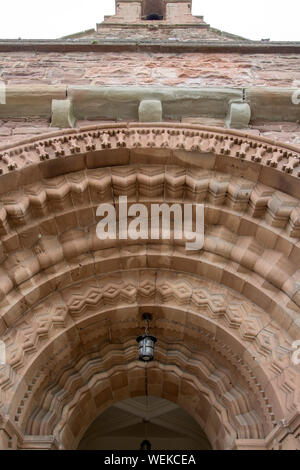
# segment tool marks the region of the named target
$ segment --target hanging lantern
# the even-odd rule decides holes
[[[144,362],[149,362],[153,360],[154,356],[154,346],[157,341],[157,338],[153,336],[149,335],[149,322],[152,318],[153,317],[149,314],[144,314],[143,317],[146,322],[146,327],[145,334],[137,338],[137,341],[139,345],[139,360],[143,361]]]
[[[146,362],[152,361],[154,357],[154,346],[156,341],[157,343],[157,339],[153,336],[151,336],[144,334],[146,335],[140,336],[136,339],[139,344],[139,360]]]

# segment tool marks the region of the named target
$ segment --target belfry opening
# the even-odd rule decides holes
[[[143,12],[142,14],[144,19],[154,21],[163,20],[165,16],[165,8],[164,1],[162,0],[145,0],[143,3]]]

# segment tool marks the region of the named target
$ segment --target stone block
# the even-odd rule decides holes
[[[161,122],[162,120],[162,104],[160,100],[144,100],[140,102],[139,111],[139,121],[142,122]]]
[[[66,86],[62,85],[10,85],[6,87],[6,103],[0,106],[0,117],[18,118],[37,117],[50,119],[51,111],[51,104],[53,100],[63,100],[66,96]]]
[[[246,100],[251,104],[252,119],[264,119],[272,121],[282,121],[297,122],[300,118],[300,107],[297,103],[296,95],[297,91],[295,88],[265,87],[257,87],[253,86],[253,87],[246,89]],[[278,72],[276,72],[277,76]]]
[[[139,108],[144,101],[160,101],[163,108],[164,119],[179,120],[185,117],[198,117],[200,116],[225,119],[228,109],[228,102],[242,100],[242,92],[240,89],[226,88],[201,88],[158,86],[100,86],[93,85],[89,86],[68,86],[68,97],[73,103],[74,113],[77,119],[131,120],[137,120]],[[101,68],[99,72],[101,75]]]
[[[52,102],[51,126],[51,127],[62,128],[73,128],[75,125],[75,118],[73,112],[73,108],[71,100],[68,99],[64,100],[57,100],[53,99]]]
[[[251,116],[251,109],[248,103],[242,102],[232,102],[229,106],[229,111],[226,120],[226,128],[243,129],[247,128],[250,122]]]

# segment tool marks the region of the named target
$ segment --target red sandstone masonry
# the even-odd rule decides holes
[[[117,53],[89,52],[85,54],[78,52],[69,53],[19,52],[12,53],[0,53],[0,79],[9,84],[53,84],[121,86],[134,85],[205,87],[224,86],[230,87],[269,86],[288,87],[295,86],[295,81],[300,81],[300,55],[286,54],[258,54],[242,55],[230,53],[226,54],[184,53],[141,53],[123,52]]]
[[[68,85],[141,86],[202,87],[239,87],[238,100],[243,96],[241,89],[257,86],[292,87],[300,77],[300,42],[297,56],[275,47],[263,54],[263,44],[256,45],[260,53],[239,52],[240,43],[225,53],[229,39],[216,53],[180,48],[150,46],[157,30],[151,28],[145,48],[131,44],[121,52],[122,41],[86,52],[84,46],[93,47],[91,37],[82,46],[76,42],[33,44],[8,45],[7,53],[0,53],[0,78],[10,84],[28,85],[33,97],[43,95],[32,85],[60,85],[42,98],[43,118],[37,118],[40,107],[28,98],[32,118],[0,119],[0,334],[6,349],[7,364],[0,368],[0,449],[75,449],[95,418],[112,404],[127,398],[145,395],[146,377],[150,395],[158,395],[181,406],[197,420],[214,449],[300,449],[300,373],[291,359],[293,340],[299,338],[300,286],[300,208],[299,204],[300,154],[300,123],[255,121],[244,131],[224,128],[225,113],[198,117],[188,117],[191,106],[186,106],[184,124],[78,121],[75,129],[50,129],[51,99],[66,99]],[[95,236],[96,208],[102,202],[116,203],[118,195],[127,195],[132,202],[186,202],[205,204],[205,244],[199,252],[185,252],[179,240],[100,241]],[[141,21],[139,6],[172,5],[166,18],[168,22],[193,21],[187,8],[192,0],[116,0],[117,14],[111,21]],[[144,326],[140,315],[146,311],[153,313],[152,332],[158,337],[159,346],[145,376],[145,366],[137,362],[137,336]],[[290,91],[282,91],[280,119],[299,119],[300,115],[289,113]],[[205,36],[213,33],[200,24],[199,29],[187,28],[186,41],[194,34]],[[276,104],[278,90],[266,93],[261,107]],[[133,34],[144,35],[143,28],[138,27]],[[129,35],[125,24],[120,39]],[[294,144],[276,144],[276,139]],[[163,28],[157,35],[169,35]],[[183,35],[178,27],[174,34]]]

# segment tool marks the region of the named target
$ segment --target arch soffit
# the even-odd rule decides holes
[[[56,359],[51,358],[52,366],[56,369],[55,374],[50,372],[51,377],[45,375],[45,370],[37,372],[29,387],[36,399],[30,401],[27,390],[16,412],[15,419],[28,435],[53,435],[62,443],[60,434],[79,413],[88,418],[81,420],[87,428],[97,415],[114,401],[118,401],[129,396],[142,395],[145,391],[145,369],[136,359],[136,340],[128,340],[124,343],[112,344],[104,344],[102,337],[101,351],[86,353],[86,358],[82,353],[76,356],[69,344],[56,345]],[[188,397],[181,404],[192,413],[197,404],[194,400],[200,395],[204,401],[199,412],[205,413],[207,408],[220,415],[223,431],[225,426],[226,434],[247,438],[258,438],[264,436],[274,425],[274,417],[260,396],[253,404],[252,392],[236,379],[234,372],[227,370],[223,359],[219,365],[216,356],[212,357],[211,352],[197,353],[196,348],[192,351],[182,344],[174,342],[171,348],[167,345],[169,330],[167,336],[161,340],[157,353],[157,361],[153,362],[147,372],[149,380],[149,394],[172,398],[176,403],[181,381],[194,387],[193,400]],[[92,411],[87,408],[87,399],[93,399],[88,406],[92,406]],[[204,417],[200,413],[201,425],[205,427]],[[164,371],[164,377],[157,375],[157,370]],[[63,364],[57,369],[63,355]],[[58,358],[59,347],[63,354]],[[97,408],[93,401],[97,396]],[[107,397],[108,388],[112,389]],[[262,425],[263,416],[266,423]],[[190,395],[185,391],[184,395]]]
[[[69,364],[76,345],[101,345],[101,337],[107,338],[111,335],[111,341],[117,344],[124,338],[137,336],[143,326],[139,316],[141,311],[152,310],[156,318],[154,327],[161,339],[165,330],[167,341],[184,342],[196,345],[200,340],[223,357],[246,380],[264,412],[264,416],[269,415],[268,403],[272,403],[271,423],[286,413],[293,413],[298,408],[296,393],[299,376],[296,369],[290,366],[290,342],[262,310],[225,288],[198,278],[177,273],[148,271],[125,272],[87,281],[85,285],[77,284],[53,295],[31,312],[19,329],[10,330],[6,339],[8,346],[8,365],[2,375],[3,401],[9,403],[10,411],[19,422],[20,404],[25,402],[29,386],[31,394],[39,377],[45,378],[53,369],[57,372],[65,362]],[[14,382],[14,398],[12,403],[10,397]]]

